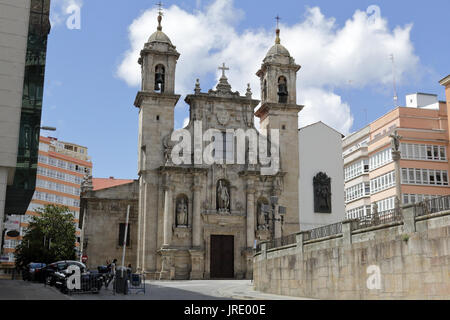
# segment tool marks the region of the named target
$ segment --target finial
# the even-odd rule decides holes
[[[280,44],[280,33],[279,24],[279,20],[281,20],[281,19],[278,14],[275,18],[277,21],[276,35],[275,44]]]
[[[195,94],[199,94],[201,91],[199,79],[196,79],[195,88],[194,90]]]
[[[246,96],[249,98],[251,98],[252,94],[251,88],[250,87],[250,83],[248,83],[247,86]]]
[[[158,16],[157,21],[158,19],[158,25],[157,29],[158,31],[162,31],[161,20],[162,22],[163,10],[163,4],[160,0],[158,4],[157,2],[158,10]]]

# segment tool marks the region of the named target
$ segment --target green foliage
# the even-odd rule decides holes
[[[403,234],[402,236],[402,240],[406,242],[409,240],[409,235],[407,234]]]
[[[74,260],[76,255],[75,247],[76,237],[76,228],[74,224],[74,216],[70,212],[69,208],[63,206],[51,205],[47,205],[43,208],[35,210],[41,216],[34,216],[28,227],[21,243],[16,248],[15,257],[16,255],[16,266],[20,268],[24,267],[31,262],[42,262],[47,264],[61,260]]]

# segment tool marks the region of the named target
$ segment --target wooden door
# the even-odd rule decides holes
[[[211,246],[210,255],[210,278],[221,279],[225,279],[234,278],[234,236],[224,235],[211,235],[210,242]]]

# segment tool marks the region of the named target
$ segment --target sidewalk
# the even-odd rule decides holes
[[[287,296],[281,295],[269,294],[253,290],[253,285],[249,279],[244,281],[236,281],[234,285],[225,286],[217,290],[218,295],[223,297],[242,300],[315,300],[311,298],[297,297]]]

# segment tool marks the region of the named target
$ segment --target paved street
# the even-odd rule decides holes
[[[142,293],[133,293],[126,295],[112,294],[112,284],[108,290],[102,289],[99,294],[80,294],[68,296],[61,293],[56,289],[52,287],[47,287],[42,284],[19,280],[14,281],[10,280],[0,280],[0,300],[220,300],[236,299],[249,300],[253,299],[264,300],[299,300],[299,298],[266,294],[254,291],[250,280],[212,280],[206,281],[202,280],[186,281],[147,281],[145,295]]]

